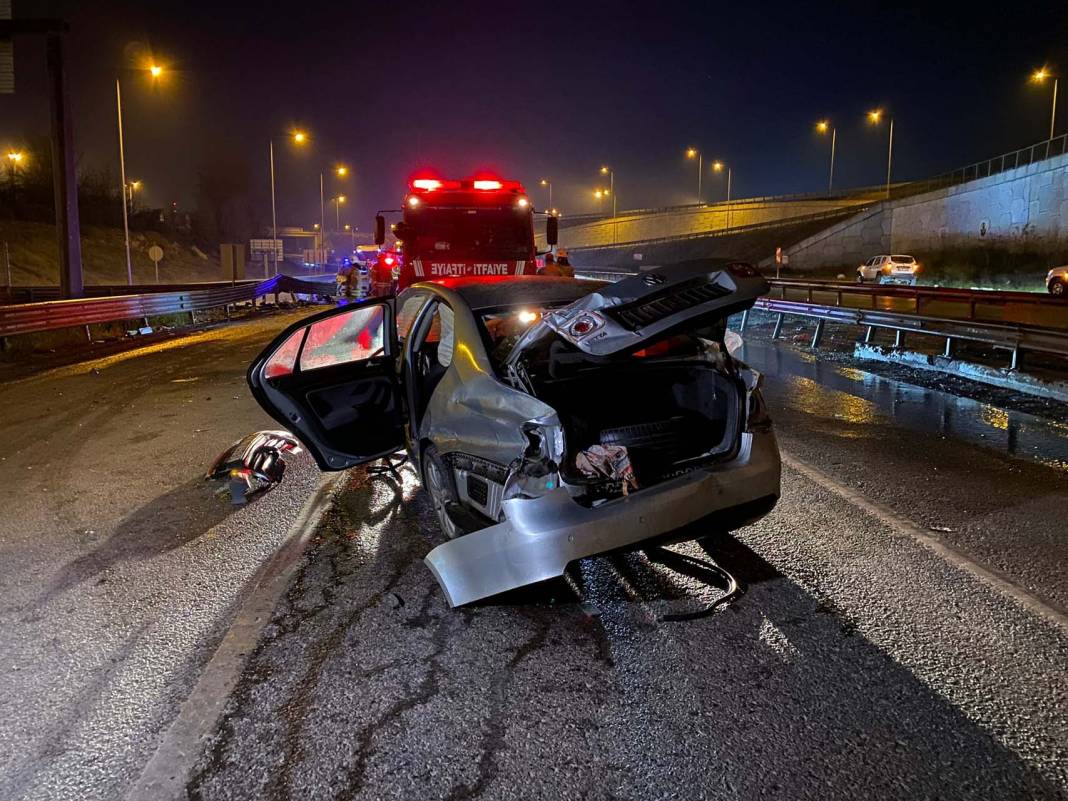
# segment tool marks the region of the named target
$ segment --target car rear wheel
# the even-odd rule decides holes
[[[436,448],[431,445],[426,448],[423,459],[423,467],[424,487],[429,495],[442,532],[450,539],[460,536],[466,532],[452,520],[449,514],[449,508],[457,503],[450,474],[437,452]]]
[[[1050,294],[1055,296],[1062,297],[1065,295],[1068,288],[1064,282],[1059,280],[1053,280],[1048,287]]]

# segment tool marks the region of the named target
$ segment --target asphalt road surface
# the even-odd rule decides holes
[[[1068,619],[1064,615],[1068,429],[1056,423],[908,386],[777,346],[751,342],[745,357],[768,375],[768,396],[786,458],[782,502],[766,520],[736,533],[698,529],[699,543],[580,562],[565,580],[464,609],[450,611],[421,559],[440,539],[427,502],[407,468],[401,481],[353,470],[247,651],[222,713],[172,753],[167,749],[179,705],[227,648],[212,654],[257,569],[282,540],[319,478],[301,461],[278,489],[240,512],[219,508],[195,479],[220,446],[265,422],[243,390],[242,366],[281,318],[238,325],[200,346],[132,357],[99,372],[44,376],[50,399],[15,384],[0,399],[0,432],[12,438],[0,480],[20,482],[2,521],[5,654],[0,673],[0,798],[121,798],[149,760],[177,781],[166,792],[191,799],[289,799],[1038,798],[1068,798]],[[723,581],[706,563],[721,565],[747,589],[730,607],[698,620],[665,623],[661,615],[698,609],[724,594]],[[166,433],[140,446],[135,440],[156,416],[176,414]],[[92,380],[113,375],[94,419]],[[56,477],[29,479],[21,472],[44,464]],[[197,375],[211,393],[172,381]],[[167,797],[138,784],[132,798]]]
[[[1008,415],[840,367],[823,368],[806,355],[753,342],[747,357],[769,374],[769,395],[789,460],[782,501],[772,517],[733,536],[710,530],[700,544],[582,562],[565,582],[471,608],[450,611],[420,560],[441,538],[410,472],[401,483],[357,472],[276,611],[184,791],[192,799],[386,798],[1057,798],[1068,789],[1068,627],[1056,604],[1064,597],[1066,471],[1054,441],[1068,432],[1014,415],[1015,455],[1008,452]],[[729,609],[695,622],[662,622],[662,614],[699,608],[724,592],[719,576],[686,556],[719,564],[743,581],[748,592]],[[1043,447],[1024,448],[1036,427]]]
[[[306,457],[294,461],[281,488],[239,512],[202,480],[204,472],[221,450],[249,431],[273,426],[248,394],[243,375],[250,358],[284,325],[310,311],[269,315],[175,339],[157,338],[145,346],[122,350],[0,385],[0,632],[0,799],[118,799],[155,749],[154,736],[170,722],[221,637],[256,571],[276,550],[321,476]]]

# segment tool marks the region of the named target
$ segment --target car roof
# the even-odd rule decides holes
[[[567,303],[578,299],[603,286],[608,282],[563,277],[543,276],[467,276],[442,278],[427,283],[439,285],[458,294],[473,311],[523,304],[533,305]]]

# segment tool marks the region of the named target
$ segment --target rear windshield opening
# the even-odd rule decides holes
[[[902,263],[910,263],[914,262],[914,257],[906,255],[892,255],[891,257],[892,261]]]

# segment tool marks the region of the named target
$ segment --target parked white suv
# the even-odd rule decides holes
[[[899,283],[911,285],[916,284],[916,274],[921,267],[911,255],[878,255],[857,268],[857,281],[861,283],[868,281],[882,283]]]
[[[1050,294],[1059,297],[1063,297],[1068,296],[1068,265],[1057,267],[1050,270],[1047,276],[1046,283],[1047,288]]]

